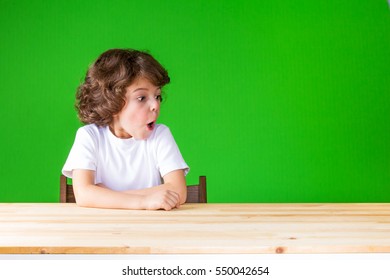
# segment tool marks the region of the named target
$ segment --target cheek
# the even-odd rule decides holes
[[[133,107],[129,107],[128,109],[123,116],[125,119],[125,121],[130,123],[130,125],[139,123],[144,121],[145,115],[144,110],[141,109],[143,108]]]

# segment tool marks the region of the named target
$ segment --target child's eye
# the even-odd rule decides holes
[[[157,98],[155,99],[161,102],[163,99],[161,95],[158,95],[154,98]]]
[[[146,98],[143,96],[139,96],[138,98],[137,96],[137,100],[141,102]]]

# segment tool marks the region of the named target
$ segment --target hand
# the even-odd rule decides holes
[[[145,209],[148,210],[156,210],[160,209],[169,210],[180,207],[180,196],[176,192],[169,190],[160,190],[155,192],[145,195],[143,199],[143,204]]]

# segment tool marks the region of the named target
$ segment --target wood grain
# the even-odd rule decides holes
[[[179,209],[168,211],[109,210],[105,209],[82,208],[72,204],[35,204],[1,203],[0,208],[0,253],[5,254],[171,254],[194,253],[357,253],[390,252],[390,204],[229,204],[185,204]]]

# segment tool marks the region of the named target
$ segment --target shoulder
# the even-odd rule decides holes
[[[104,136],[106,130],[105,127],[100,127],[94,124],[90,124],[81,127],[77,130],[76,137],[77,141],[88,142],[92,142],[96,143],[100,141]]]
[[[77,135],[81,135],[86,136],[96,137],[104,133],[104,127],[100,127],[94,124],[91,124],[80,127],[77,131]]]
[[[169,127],[163,124],[157,124],[155,130],[155,134],[161,134],[163,133],[170,132],[170,131]]]
[[[171,138],[172,136],[171,132],[168,126],[167,126],[163,124],[157,124],[151,136],[151,140],[157,140],[157,141],[162,138],[167,138],[165,137]]]
[[[175,139],[174,138],[169,127],[165,125],[161,124],[157,124],[151,136],[148,140],[149,143],[157,148],[157,150],[161,149],[165,149],[172,146],[176,145]]]

